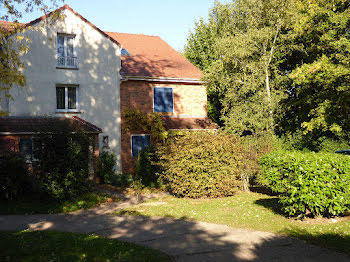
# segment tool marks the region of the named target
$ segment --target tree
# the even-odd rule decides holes
[[[201,70],[205,72],[209,69],[211,65],[216,59],[216,54],[215,49],[216,41],[226,34],[227,34],[227,27],[230,23],[229,21],[232,17],[234,13],[234,9],[232,4],[222,4],[216,0],[214,7],[210,10],[207,24],[203,19],[201,19],[195,23],[194,31],[189,34],[184,54],[189,60]],[[221,119],[222,103],[221,105],[222,95],[214,89],[208,87],[207,91],[208,97],[208,115],[213,121],[221,125],[223,124]]]
[[[299,133],[302,140],[312,149],[317,149],[318,143],[325,137],[329,138],[349,140],[350,123],[349,119],[350,111],[350,17],[349,1],[341,0],[326,1],[322,0],[317,1],[309,0],[307,1],[298,1],[295,15],[289,33],[284,56],[280,66],[288,73],[289,80],[288,89],[288,97],[280,102],[280,115],[278,123],[278,130],[280,134],[291,133]]]
[[[23,68],[20,58],[21,53],[28,51],[28,40],[20,36],[15,36],[13,33],[27,28],[22,24],[18,21],[23,18],[25,14],[38,10],[42,11],[44,14],[48,14],[50,10],[49,6],[51,7],[57,7],[57,0],[31,0],[27,1],[19,0],[0,0],[1,13],[0,20],[5,21],[11,21],[11,23],[3,23],[0,27],[0,99],[7,97],[8,99],[12,99],[9,90],[15,86],[25,86],[25,77],[20,69]],[[60,16],[58,11],[54,15],[50,16],[53,20]],[[4,115],[7,113],[1,110],[0,111],[0,115]]]
[[[276,59],[281,41],[282,30],[287,23],[289,15],[289,2],[278,0],[269,1],[265,0],[238,0],[224,5],[217,2],[211,11],[208,24],[201,21],[196,24],[195,33],[190,34],[186,48],[186,56],[204,71],[204,79],[207,84],[209,95],[209,103],[212,105],[219,102],[219,106],[214,107],[221,112],[215,112],[228,130],[240,134],[246,131],[257,133],[268,130],[272,132],[274,128],[273,112],[280,97],[279,83],[280,79]],[[213,98],[221,100],[213,102],[210,98],[211,93]],[[206,61],[197,62],[201,59]]]

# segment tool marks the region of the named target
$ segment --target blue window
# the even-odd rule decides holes
[[[171,88],[155,87],[154,90],[154,112],[173,112],[173,89]]]
[[[133,157],[137,157],[139,152],[140,150],[141,152],[142,148],[150,146],[150,135],[133,135],[131,136],[132,148],[132,155]]]

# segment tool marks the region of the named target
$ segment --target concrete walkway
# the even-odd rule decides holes
[[[130,199],[116,203],[110,203],[94,209],[67,214],[25,215],[21,216],[17,215],[0,216],[0,230],[50,230],[83,233],[93,233],[110,238],[114,238],[158,249],[171,256],[177,261],[259,261],[290,262],[294,261],[303,262],[350,261],[350,257],[327,249],[307,244],[300,240],[281,236],[270,233],[231,228],[227,226],[201,222],[155,217],[118,216],[106,215],[105,213],[132,205],[135,199]]]

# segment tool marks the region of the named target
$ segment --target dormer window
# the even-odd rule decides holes
[[[129,51],[124,48],[122,48],[121,53],[122,56],[130,56],[132,55],[128,52]]]
[[[75,36],[76,35],[58,34],[57,37],[57,67],[62,68],[77,68],[77,54]]]

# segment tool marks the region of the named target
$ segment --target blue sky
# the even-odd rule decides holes
[[[75,10],[102,30],[137,34],[141,33],[151,35],[157,35],[162,38],[178,51],[182,51],[183,47],[186,42],[189,30],[193,28],[195,21],[202,17],[206,20],[210,7],[214,5],[214,0],[67,0],[63,3],[69,5]],[[25,22],[30,21],[42,15],[38,11],[24,17]]]

